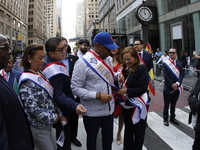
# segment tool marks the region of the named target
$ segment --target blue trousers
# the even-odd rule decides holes
[[[96,145],[97,135],[99,131],[100,127],[101,128],[102,140],[102,149],[105,150],[112,150],[113,132],[113,115],[108,115],[110,116],[94,117],[83,116],[83,121],[87,135],[87,150],[96,150]]]

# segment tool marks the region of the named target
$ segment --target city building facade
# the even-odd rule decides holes
[[[45,22],[45,0],[29,0],[28,20],[28,44],[34,43],[38,43],[42,44],[45,43],[46,39],[48,38],[46,34],[46,26],[47,24]]]
[[[13,50],[23,50],[25,49],[27,45],[28,29],[28,7],[29,1],[23,0],[20,1],[16,0],[1,0],[0,3],[0,33],[6,36],[9,42],[12,49]]]

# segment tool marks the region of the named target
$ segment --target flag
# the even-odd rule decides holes
[[[152,67],[151,69],[148,74],[149,74],[148,88],[148,89],[155,97],[155,92],[154,79],[154,72]]]
[[[18,83],[16,77],[14,77],[14,79],[13,88],[17,95],[19,95],[18,90]]]
[[[152,54],[152,49],[150,44],[148,43],[146,43],[146,45],[145,50],[151,54]]]

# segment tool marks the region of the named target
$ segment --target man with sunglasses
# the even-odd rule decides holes
[[[140,56],[141,58],[144,62],[147,67],[147,69],[148,73],[151,69],[152,67],[153,69],[153,62],[152,57],[150,53],[145,51],[144,48],[144,42],[140,39],[136,39],[134,42],[134,47]]]
[[[173,124],[179,125],[179,123],[176,119],[175,116],[175,109],[178,98],[182,89],[181,90],[181,85],[184,75],[184,71],[182,65],[182,64],[180,61],[176,60],[177,56],[177,52],[175,48],[171,48],[169,51],[169,55],[170,59],[169,59],[164,62],[163,63],[162,68],[163,66],[163,74],[165,81],[163,93],[164,101],[163,117],[165,126],[169,126],[168,119],[168,113],[169,105],[171,105],[170,112],[170,122],[175,123]]]
[[[2,75],[0,75],[0,128],[0,149],[3,150],[13,149],[20,150],[33,150],[34,146],[33,145],[32,137],[28,121],[20,102],[15,92],[5,79],[4,79]],[[4,35],[0,34],[0,69],[1,69],[5,68],[8,64],[11,54],[11,50],[7,39]]]

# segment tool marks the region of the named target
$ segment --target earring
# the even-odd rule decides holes
[[[28,62],[31,63],[31,61]]]

